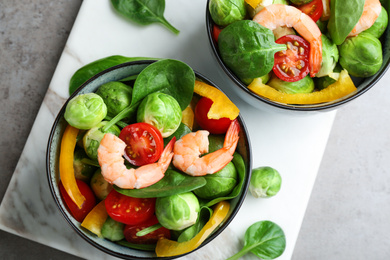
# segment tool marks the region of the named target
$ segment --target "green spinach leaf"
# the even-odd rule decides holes
[[[192,132],[191,129],[184,124],[182,123],[180,123],[179,128],[170,136],[166,138],[164,138],[164,146],[166,146],[173,137],[176,137],[176,140],[178,140],[185,135],[191,132]]]
[[[222,59],[229,68],[241,79],[256,78],[265,75],[271,71],[274,65],[274,54],[279,51],[287,49],[286,44],[275,44],[274,36],[271,30],[251,20],[241,20],[231,24],[222,30],[218,38],[218,45],[220,54]]]
[[[109,56],[92,62],[82,67],[75,72],[71,78],[69,84],[69,95],[73,94],[73,92],[85,82],[97,74],[111,67],[124,63],[133,61],[144,60],[156,60],[156,58],[138,57],[127,57],[119,55],[115,55],[113,56]]]
[[[125,195],[138,198],[143,198],[164,197],[180,193],[187,192],[191,191],[195,189],[203,186],[206,184],[206,180],[202,177],[194,177],[184,174],[178,172],[173,170],[167,170],[164,177],[156,183],[148,187],[140,189],[122,189],[114,185],[115,190]]]
[[[187,228],[183,231],[181,233],[178,237],[177,240],[179,242],[183,242],[188,241],[195,237],[200,231],[204,226],[213,214],[213,210],[210,208],[206,206],[201,206],[197,220],[195,224]]]
[[[347,1],[343,0],[332,0],[330,3],[330,8],[331,12],[328,24],[328,30],[331,37],[334,43],[338,45],[342,44],[348,35],[352,30],[355,26],[359,20],[363,12],[365,0],[351,0]]]
[[[129,19],[142,25],[147,25],[153,23],[160,23],[176,34],[180,32],[174,27],[166,20],[164,16],[165,6],[165,0],[110,0],[113,6],[120,14]]]
[[[191,67],[181,61],[169,59],[164,59],[154,63],[145,68],[138,76],[133,87],[132,104],[136,103],[140,101],[149,94],[156,92],[160,92],[171,95],[173,97],[177,100],[182,110],[183,110],[190,104],[193,94],[195,82],[195,74]]]
[[[276,224],[270,221],[260,221],[253,224],[246,230],[244,246],[241,251],[226,260],[234,260],[238,259],[247,253],[251,252],[257,256],[262,259],[274,259],[280,256],[284,251],[286,246],[286,242],[285,235],[282,229]]]

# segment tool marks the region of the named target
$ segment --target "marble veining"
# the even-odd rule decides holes
[[[109,6],[108,0],[84,0],[78,16],[54,74],[6,193],[0,207],[0,228],[4,230],[86,259],[114,259],[90,245],[77,235],[63,217],[56,206],[50,192],[46,175],[45,159],[47,142],[52,123],[68,96],[68,83],[71,76],[82,65],[110,55],[141,56],[179,59],[185,62],[220,86],[239,107],[249,131],[254,159],[254,167],[269,165],[275,167],[283,177],[282,189],[278,195],[268,200],[255,199],[249,193],[240,211],[230,225],[220,236],[204,247],[184,259],[225,259],[238,251],[242,244],[245,230],[254,222],[267,219],[276,222],[284,229],[287,240],[286,250],[279,260],[290,259],[329,134],[336,112],[323,113],[313,116],[288,116],[256,109],[234,94],[232,83],[224,76],[209,49],[205,26],[205,0],[199,1],[175,0],[166,5],[165,17],[174,17],[181,31],[178,37],[159,25],[145,27],[135,26],[118,17]],[[179,12],[174,8],[179,5],[184,9],[192,12]],[[257,259],[249,254],[243,259]],[[299,163],[304,155],[306,164]]]

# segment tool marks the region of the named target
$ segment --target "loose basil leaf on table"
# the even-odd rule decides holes
[[[337,46],[344,42],[345,39],[355,26],[359,20],[363,12],[363,8],[366,0],[351,0],[347,1],[343,0],[333,0],[330,2],[331,8],[330,6],[331,13],[330,18],[328,24],[328,30],[331,37],[333,41]]]
[[[286,242],[285,235],[282,229],[276,224],[270,221],[260,221],[253,224],[246,230],[245,237],[244,247],[236,254],[226,260],[234,260],[238,259],[247,253],[251,252],[257,256],[261,259],[274,259],[282,255],[284,251],[286,246]]]
[[[172,170],[167,170],[164,177],[159,181],[151,186],[140,189],[122,189],[114,185],[115,190],[122,194],[132,197],[141,198],[145,198],[164,197],[169,196],[180,193],[188,192],[203,186],[206,184],[206,180],[202,177],[195,177],[180,173],[176,171]]]
[[[173,26],[166,20],[164,16],[165,6],[165,0],[111,0],[112,5],[120,14],[129,19],[142,25],[148,25],[152,23],[161,23],[174,33],[178,35],[180,31]]]
[[[128,62],[142,60],[157,60],[157,58],[139,57],[127,57],[119,55],[110,56],[103,58],[99,59],[88,64],[87,64],[76,71],[71,78],[69,84],[69,93],[70,95],[79,87],[85,82],[97,74],[111,67]]]

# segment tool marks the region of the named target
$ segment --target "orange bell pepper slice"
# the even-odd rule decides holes
[[[219,119],[225,117],[234,120],[239,114],[239,110],[235,104],[221,91],[214,87],[203,82],[195,80],[194,92],[204,97],[211,99],[213,103],[207,115],[209,119]]]
[[[105,205],[104,200],[99,203],[90,211],[81,224],[81,226],[87,229],[98,236],[98,237],[102,237],[101,232],[102,227],[106,220],[108,216]]]
[[[255,78],[249,86],[248,84],[248,89],[260,96],[267,98],[274,101],[286,104],[316,104],[325,102],[329,102],[337,99],[342,98],[351,93],[357,90],[354,84],[347,71],[343,69],[340,73],[339,80],[330,85],[326,88],[320,91],[309,93],[303,93],[291,94],[283,93],[269,86],[262,83],[261,78]]]
[[[61,141],[60,155],[59,162],[60,177],[63,185],[66,191],[74,203],[80,208],[81,208],[86,199],[81,193],[77,185],[73,167],[74,153],[75,148],[77,140],[77,136],[79,131],[80,130],[69,125],[66,128]]]
[[[163,238],[158,240],[155,251],[158,257],[168,257],[183,254],[192,251],[201,245],[202,242],[220,225],[227,215],[230,208],[230,204],[226,201],[222,201],[215,205],[213,213],[209,220],[202,229],[195,237],[188,241],[179,243],[178,242]]]

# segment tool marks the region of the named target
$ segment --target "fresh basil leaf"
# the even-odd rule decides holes
[[[160,23],[176,34],[180,32],[174,27],[166,20],[164,16],[165,6],[165,0],[115,0],[111,0],[112,5],[120,14],[129,19],[139,24],[143,25],[147,25],[153,23]]]
[[[218,45],[220,54],[222,59],[229,68],[241,79],[256,78],[268,74],[272,69],[274,65],[274,54],[279,51],[284,50],[287,48],[285,44],[276,44],[271,30],[251,20],[241,20],[231,24],[222,30],[218,38]]]
[[[153,63],[146,67],[138,76],[134,84],[132,99],[132,104],[139,102],[149,94],[156,92],[160,92],[171,95],[173,97],[177,100],[182,110],[183,110],[190,104],[193,94],[195,82],[195,74],[191,67],[190,67],[185,63],[177,60],[165,59]]]
[[[234,260],[238,259],[247,253],[251,252],[257,256],[262,259],[274,259],[282,255],[284,251],[286,246],[286,242],[285,235],[282,229],[276,224],[270,221],[260,221],[253,224],[246,230],[245,237],[244,247],[238,253],[231,257],[226,260]]]
[[[328,24],[328,31],[333,41],[337,46],[344,42],[345,39],[355,26],[359,20],[362,15],[365,2],[365,0],[351,0],[347,1],[343,0],[332,0],[330,3],[330,8],[331,12]]]
[[[164,197],[185,192],[188,192],[203,186],[206,184],[206,180],[202,177],[195,177],[180,173],[176,171],[167,169],[164,177],[159,181],[151,186],[140,189],[122,189],[114,185],[115,190],[122,194],[132,197],[141,198],[145,198]]]

